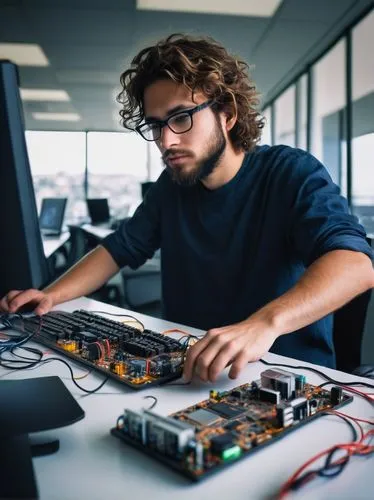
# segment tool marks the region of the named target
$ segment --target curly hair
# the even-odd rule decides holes
[[[192,98],[195,92],[201,92],[214,101],[214,110],[237,116],[236,124],[228,133],[234,148],[249,151],[254,147],[261,137],[261,130],[264,125],[264,119],[256,108],[259,104],[259,95],[253,82],[248,75],[248,67],[247,63],[229,54],[225,48],[211,38],[207,37],[196,38],[180,34],[173,34],[160,41],[155,45],[144,49],[132,60],[130,68],[123,72],[120,79],[122,88],[116,99],[122,106],[120,113],[122,125],[128,130],[132,130],[144,120],[144,112],[143,101],[145,89],[154,82],[161,79],[170,79],[185,86],[192,91]]]

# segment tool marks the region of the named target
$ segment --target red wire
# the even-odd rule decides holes
[[[310,465],[318,459],[336,449],[346,450],[348,453],[348,457],[356,454],[363,455],[370,453],[374,451],[374,447],[364,443],[365,439],[374,435],[374,429],[370,430],[365,434],[363,434],[362,428],[356,420],[364,420],[355,418],[347,415],[346,417],[354,420],[361,430],[361,436],[360,440],[353,443],[335,445],[319,453],[315,456],[311,458],[296,470],[296,471],[287,481],[282,487],[278,497],[280,500],[284,498],[300,474]],[[344,457],[335,461],[330,465],[338,465],[346,458]],[[306,482],[313,478],[317,473],[305,478]],[[332,413],[334,413],[333,409]]]
[[[374,421],[363,419],[357,417],[353,417],[344,413],[334,410],[329,410],[330,412],[338,414],[351,419],[357,422],[361,422],[366,423],[372,425],[374,425]]]
[[[104,339],[105,343],[106,343],[107,349],[108,357],[110,357],[111,350],[109,341],[108,339]]]

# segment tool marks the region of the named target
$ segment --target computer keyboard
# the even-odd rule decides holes
[[[122,322],[113,320],[85,310],[78,310],[73,312],[53,311],[40,317],[36,316],[24,319],[24,328],[26,332],[33,335],[33,340],[40,342],[60,352],[75,360],[90,366],[135,389],[140,389],[178,378],[182,373],[186,344],[160,333],[148,329],[140,330]]]

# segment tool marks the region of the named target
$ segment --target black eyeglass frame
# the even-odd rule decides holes
[[[191,109],[181,110],[170,115],[167,119],[163,120],[157,120],[143,123],[135,128],[136,132],[145,140],[149,142],[157,141],[161,137],[161,133],[162,129],[166,126],[175,134],[182,134],[187,132],[191,130],[193,126],[193,115],[197,112],[207,108],[215,102],[212,100],[208,100],[201,104],[196,106]],[[190,127],[182,132],[176,132],[169,124],[169,120],[170,120],[181,114],[188,114],[190,118],[191,123]],[[157,124],[159,127],[159,136],[156,138],[149,139],[144,136],[141,130],[146,126],[152,125]]]

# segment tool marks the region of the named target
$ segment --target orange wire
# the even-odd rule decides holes
[[[167,334],[175,332],[177,333],[181,333],[185,335],[191,336],[195,336],[194,335],[190,333],[183,330],[176,328],[172,328],[174,329],[169,329],[162,332],[162,334],[168,335]]]

